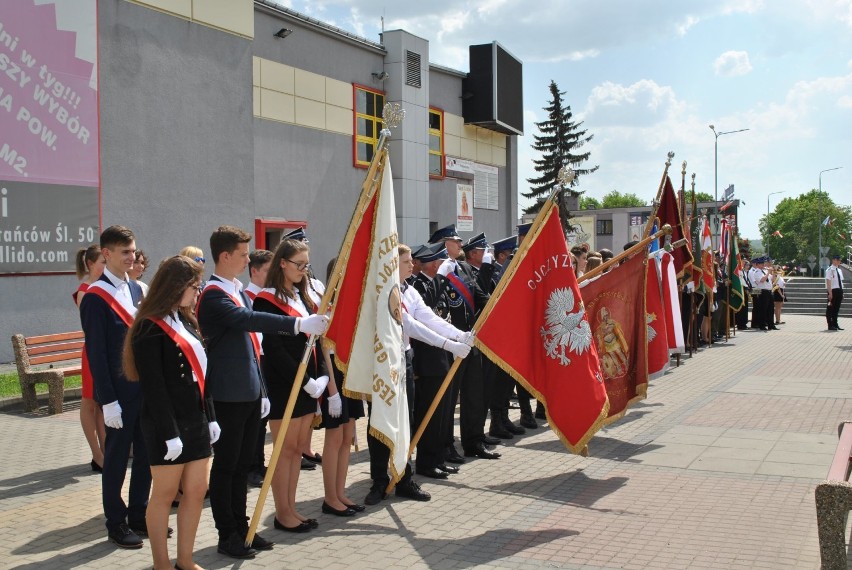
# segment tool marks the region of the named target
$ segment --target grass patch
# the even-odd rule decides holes
[[[10,373],[0,374],[0,397],[21,396],[21,390],[18,375],[18,373]],[[80,375],[65,377],[65,388],[79,388],[82,384],[82,379]],[[39,394],[47,393],[48,389],[47,384],[36,384],[36,392]]]

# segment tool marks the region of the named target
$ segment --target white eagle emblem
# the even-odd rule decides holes
[[[579,304],[579,309],[574,313],[575,304],[574,291],[569,288],[560,288],[554,290],[549,297],[545,314],[546,324],[540,330],[546,352],[552,358],[558,360],[561,365],[566,366],[571,363],[567,353],[572,352],[580,355],[591,347],[592,339],[592,334],[588,321],[584,318],[585,309],[581,300]]]
[[[647,342],[651,342],[655,339],[656,335],[656,331],[652,324],[657,318],[655,313],[646,313],[647,337]]]

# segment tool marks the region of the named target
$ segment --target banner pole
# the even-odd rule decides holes
[[[651,232],[653,225],[653,221],[657,214],[668,171],[669,168],[675,155],[674,151],[670,151],[667,155],[667,159],[665,163],[664,170],[658,190],[654,201],[652,202],[653,210],[650,216],[644,232],[643,237],[647,237]]]

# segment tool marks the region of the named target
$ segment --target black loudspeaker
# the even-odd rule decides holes
[[[469,46],[470,72],[462,83],[462,103],[463,117],[466,124],[472,124],[510,135],[523,135],[523,74],[521,62],[496,42],[488,44]]]

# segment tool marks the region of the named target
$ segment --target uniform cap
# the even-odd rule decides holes
[[[488,245],[486,237],[484,233],[481,233],[469,239],[468,242],[463,245],[462,249],[466,253],[474,249],[486,249]]]
[[[495,252],[506,251],[512,251],[518,247],[518,240],[516,235],[515,235],[495,241],[492,245]]]
[[[456,229],[454,224],[451,224],[434,232],[429,239],[429,243],[434,243],[439,242],[450,239],[461,241],[463,241],[461,237],[457,234]]]

